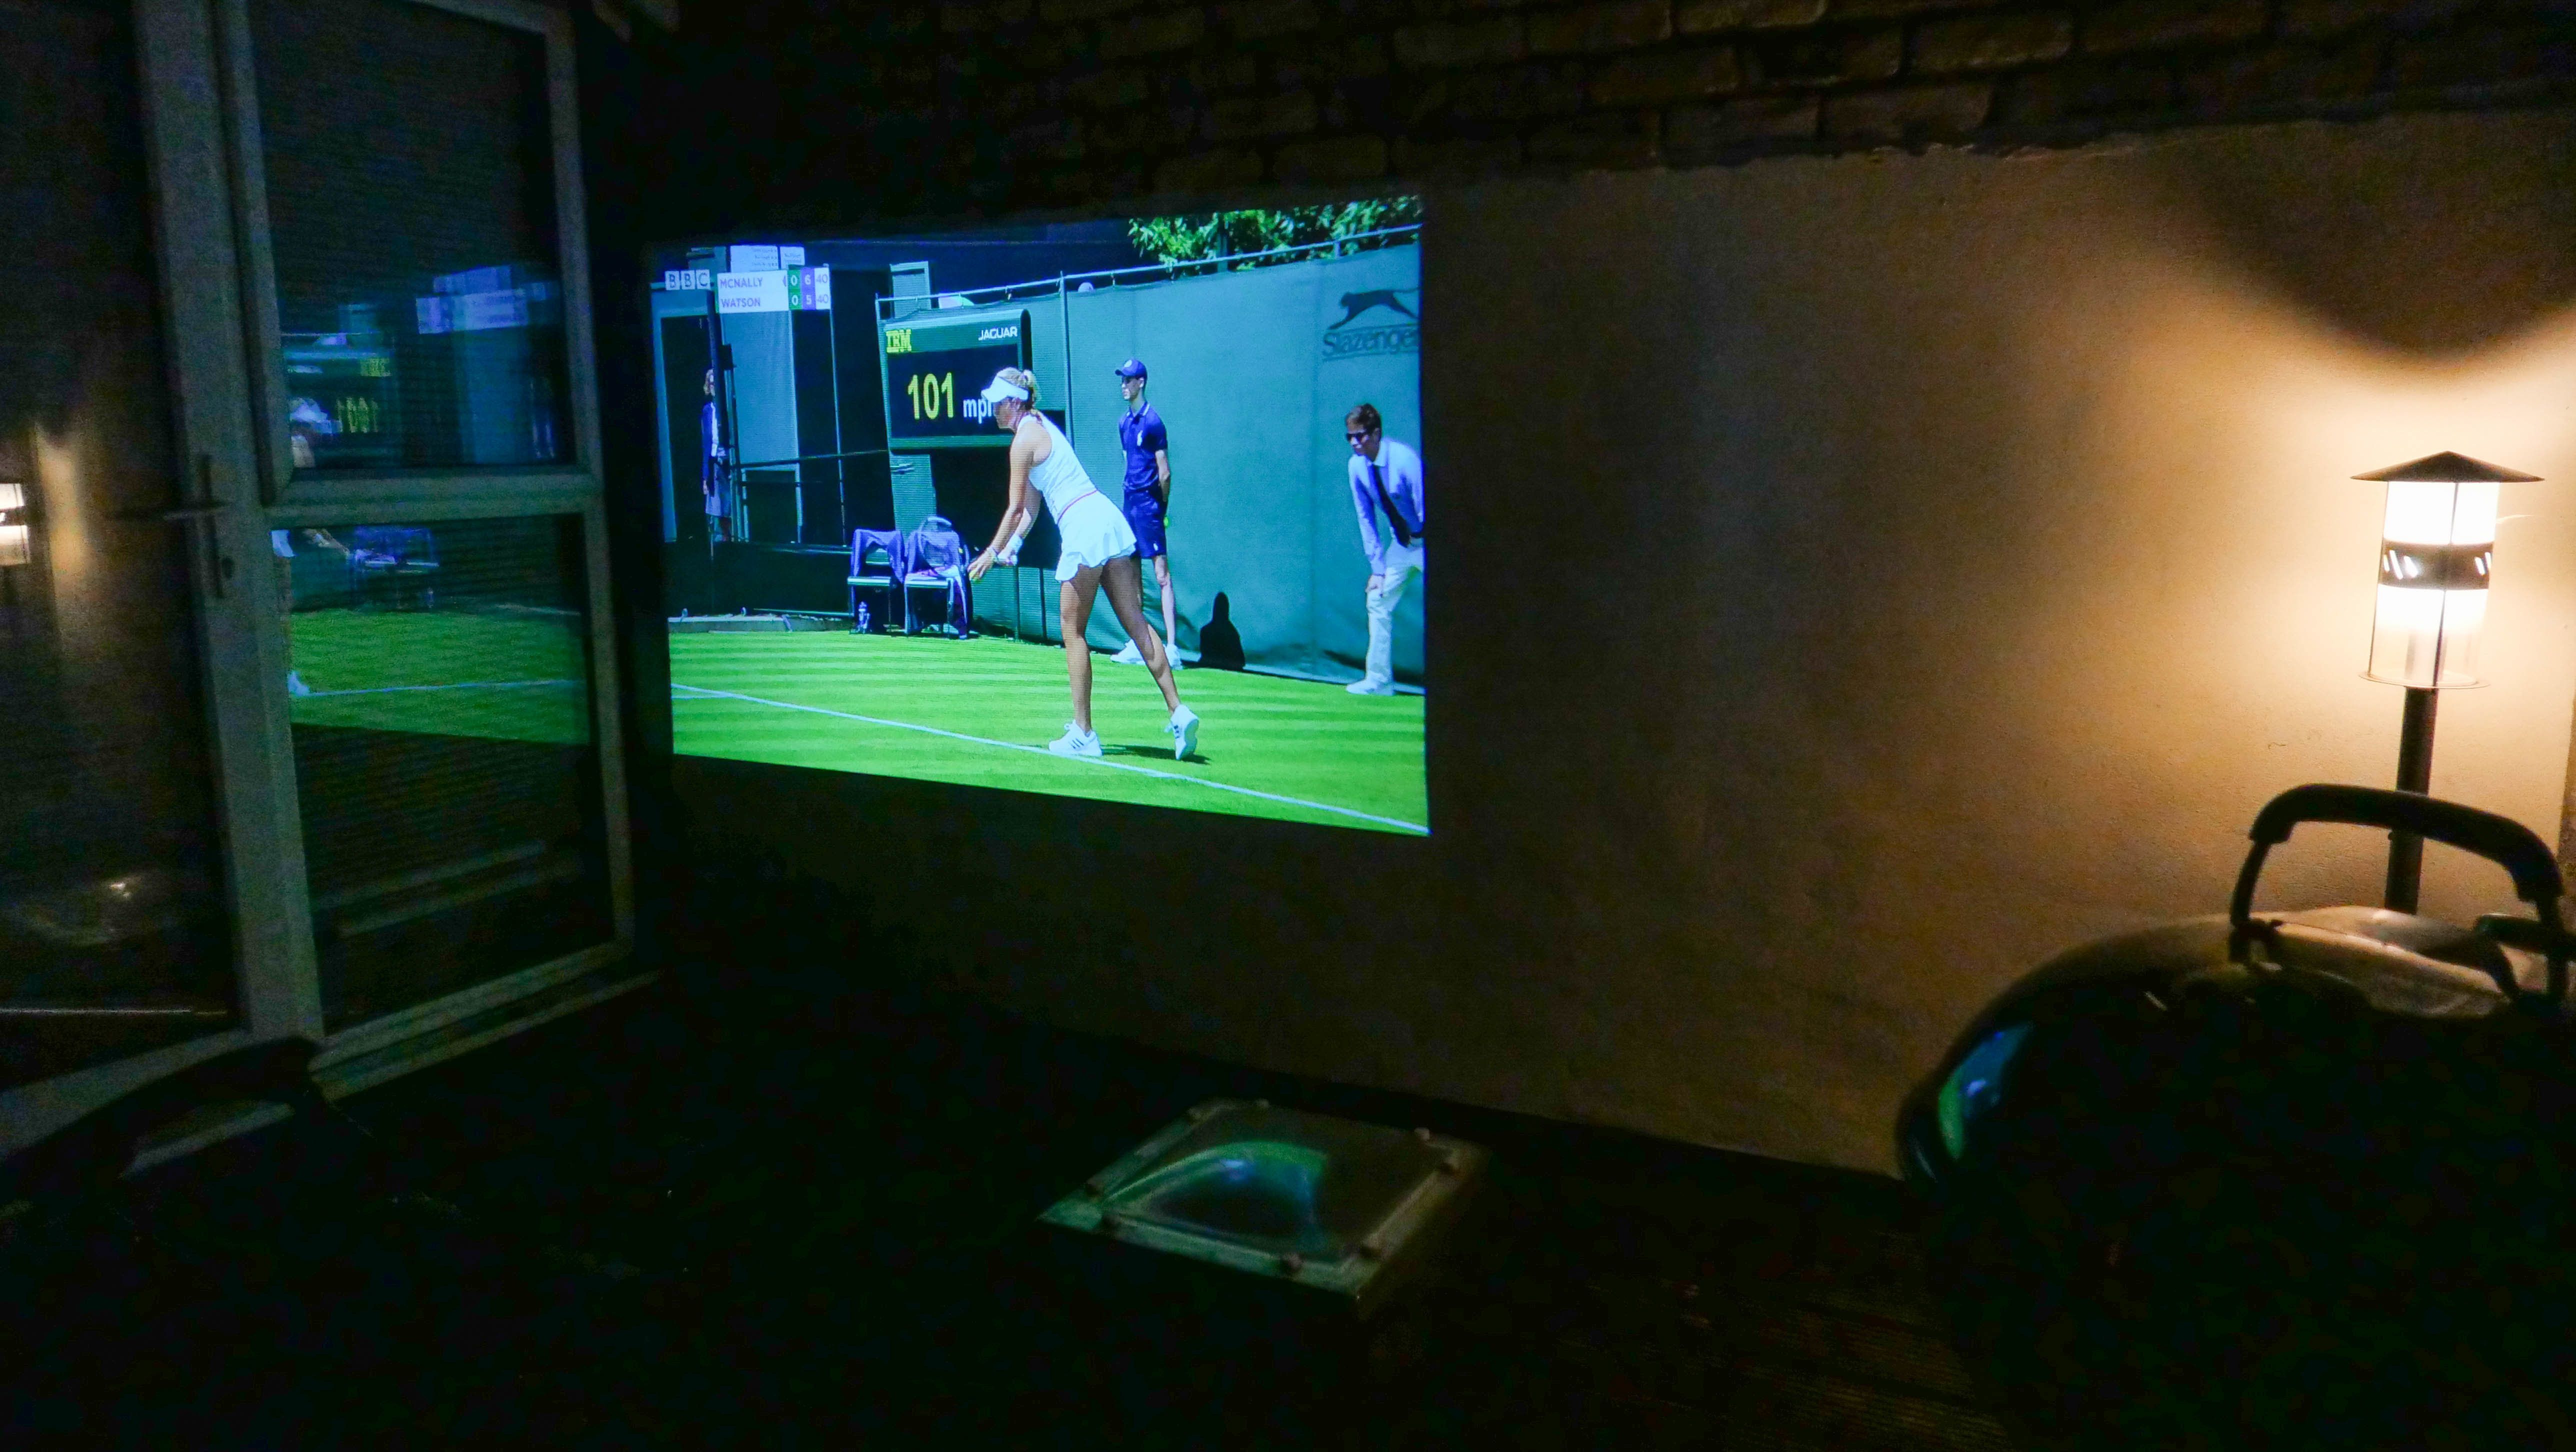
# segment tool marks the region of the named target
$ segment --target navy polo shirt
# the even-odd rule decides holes
[[[1125,459],[1124,486],[1129,493],[1148,492],[1155,486],[1158,478],[1154,455],[1169,448],[1165,426],[1154,406],[1148,402],[1143,408],[1126,412],[1121,419],[1119,432]]]

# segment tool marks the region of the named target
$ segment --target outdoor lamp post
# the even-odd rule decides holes
[[[2367,678],[2407,688],[2396,784],[2400,791],[2428,793],[2438,691],[2479,685],[2477,652],[2491,581],[2499,487],[2502,482],[2535,482],[2539,477],[2447,452],[2353,477],[2387,484],[2374,629]],[[2412,833],[2392,832],[2384,895],[2387,909],[2412,913],[2418,905],[2423,840]]]
[[[26,488],[22,483],[0,481],[0,619],[6,622],[5,637],[13,646],[19,638],[21,627],[18,577],[23,571],[12,567],[27,566],[32,560],[31,529],[23,514],[28,505]]]
[[[26,507],[24,486],[14,482],[0,482],[0,567],[23,565],[30,562],[31,550],[28,525],[23,520],[13,520],[10,516]]]

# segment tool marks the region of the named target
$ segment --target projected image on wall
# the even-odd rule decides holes
[[[1425,490],[1420,418],[1420,207],[1412,198],[1064,224],[927,236],[675,248],[653,261],[675,745],[680,753],[1404,833],[1429,831],[1423,766]]]

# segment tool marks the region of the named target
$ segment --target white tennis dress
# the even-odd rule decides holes
[[[1033,415],[1045,430],[1051,446],[1047,456],[1032,467],[1028,479],[1046,501],[1061,536],[1061,554],[1055,577],[1061,582],[1071,580],[1080,568],[1101,566],[1112,559],[1133,554],[1138,546],[1132,528],[1121,510],[1098,491],[1076,457],[1067,436],[1044,414]]]

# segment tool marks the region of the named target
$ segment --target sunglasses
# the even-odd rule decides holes
[[[1369,437],[1374,434],[1376,430],[1362,430],[1364,431],[1346,432],[1346,441],[1357,442]]]

